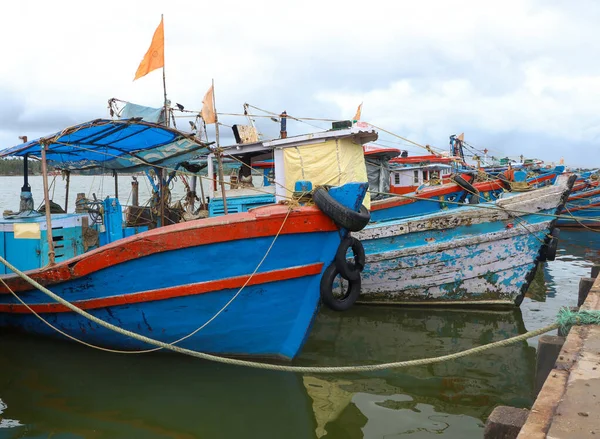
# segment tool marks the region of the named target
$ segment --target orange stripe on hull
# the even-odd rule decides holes
[[[114,296],[73,302],[74,305],[81,309],[86,310],[161,300],[189,296],[242,287],[249,279],[251,275],[244,275],[230,278],[172,287],[156,290],[151,290],[119,296]],[[318,275],[322,272],[323,262],[307,265],[277,270],[261,273],[256,273],[248,282],[247,286],[257,285],[266,283],[287,280],[307,276]],[[29,307],[38,313],[55,313],[72,312],[68,307],[57,303],[49,304],[30,304]],[[30,313],[29,309],[21,304],[1,304],[0,312],[18,314]]]

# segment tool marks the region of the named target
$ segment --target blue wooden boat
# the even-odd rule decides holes
[[[557,223],[560,227],[579,228],[584,228],[588,227],[595,228],[600,228],[600,182],[598,174],[599,171],[591,171],[579,175],[576,181],[572,192],[565,207],[561,212],[561,217]]]
[[[567,198],[575,177],[560,176],[555,185],[520,193],[509,193],[494,202],[404,219],[381,220],[371,223],[363,230],[354,235],[363,243],[366,255],[366,263],[362,276],[361,301],[372,303],[448,303],[452,302],[475,303],[483,301],[501,304],[520,304],[528,284],[535,274],[538,262],[548,257],[548,249],[555,251],[558,237],[552,235],[556,215]]]
[[[146,230],[124,227],[118,200],[108,197],[91,217],[91,212],[37,215],[28,209],[2,219],[0,254],[37,281],[76,306],[101,319],[127,330],[161,341],[200,351],[229,356],[293,358],[302,347],[318,308],[320,280],[347,232],[315,206],[273,204],[237,214],[192,221]],[[37,156],[47,154],[49,164],[67,169],[127,171],[151,166],[169,166],[195,153],[206,145],[176,130],[136,120],[122,121],[92,121],[2,152],[2,156]],[[22,279],[5,271],[0,276],[0,327],[11,327],[30,333],[59,336],[46,322],[75,338],[99,346],[125,350],[148,349],[147,344],[110,331],[53,302]],[[375,139],[378,134],[351,127],[307,137],[282,139],[278,144],[277,168],[283,191],[304,175],[302,187],[323,184],[318,170],[295,168],[294,156],[305,154],[321,166],[336,165],[328,162],[332,144],[339,161],[362,157],[362,143]],[[340,173],[328,195],[349,214],[359,210],[367,189],[366,172],[356,172],[351,167]],[[234,148],[242,154],[253,155],[265,150],[264,145],[238,146]],[[105,237],[91,243],[86,239],[93,234]],[[51,256],[34,259],[37,252]]]

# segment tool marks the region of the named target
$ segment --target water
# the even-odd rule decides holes
[[[269,372],[219,365],[170,354],[110,354],[67,342],[37,338],[3,331],[0,338],[0,438],[249,438],[481,438],[486,417],[496,405],[531,407],[537,339],[446,363],[384,372],[336,375],[305,375]],[[380,307],[356,307],[342,314],[321,309],[306,345],[295,364],[329,366],[397,361],[460,351],[547,325],[560,307],[576,305],[579,277],[589,276],[591,264],[600,262],[600,234],[584,231],[562,232],[558,258],[539,271],[520,309],[506,311],[462,310]],[[20,179],[0,176],[0,207],[6,209],[17,203]]]

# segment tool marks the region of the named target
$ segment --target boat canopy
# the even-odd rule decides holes
[[[57,169],[79,171],[86,173],[101,173],[109,171],[126,172],[140,171],[155,166],[173,165],[188,160],[197,155],[208,152],[207,144],[202,142],[192,134],[134,118],[136,119],[118,120],[97,119],[67,128],[57,133],[0,151],[0,157],[17,156],[26,156],[41,157],[41,145],[47,145],[46,159],[50,165]]]

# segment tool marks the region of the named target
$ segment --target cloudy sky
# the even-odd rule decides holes
[[[600,3],[594,1],[508,0],[498,2],[462,1],[305,1],[301,2],[257,1],[180,2],[134,1],[70,2],[57,0],[5,2],[0,15],[0,38],[3,56],[0,65],[0,149],[19,143],[18,136],[38,137],[86,120],[108,116],[107,100],[112,97],[158,108],[162,102],[162,77],[159,69],[133,83],[134,74],[151,41],[152,34],[164,13],[167,90],[170,100],[199,111],[202,99],[214,77],[218,112],[241,113],[244,102],[272,112],[286,111],[293,116],[332,119],[352,118],[358,105],[363,102],[362,119],[420,144],[429,144],[446,151],[449,135],[464,132],[466,141],[480,149],[487,148],[492,155],[537,157],[552,162],[564,157],[568,165],[579,166],[600,166],[598,139],[600,132]],[[327,128],[327,122],[289,123],[290,135]],[[381,145],[398,146],[416,154],[423,151],[387,134],[381,136]],[[278,136],[278,125],[267,118],[256,118],[260,130],[267,137]],[[245,123],[243,118],[221,116],[224,124]]]

